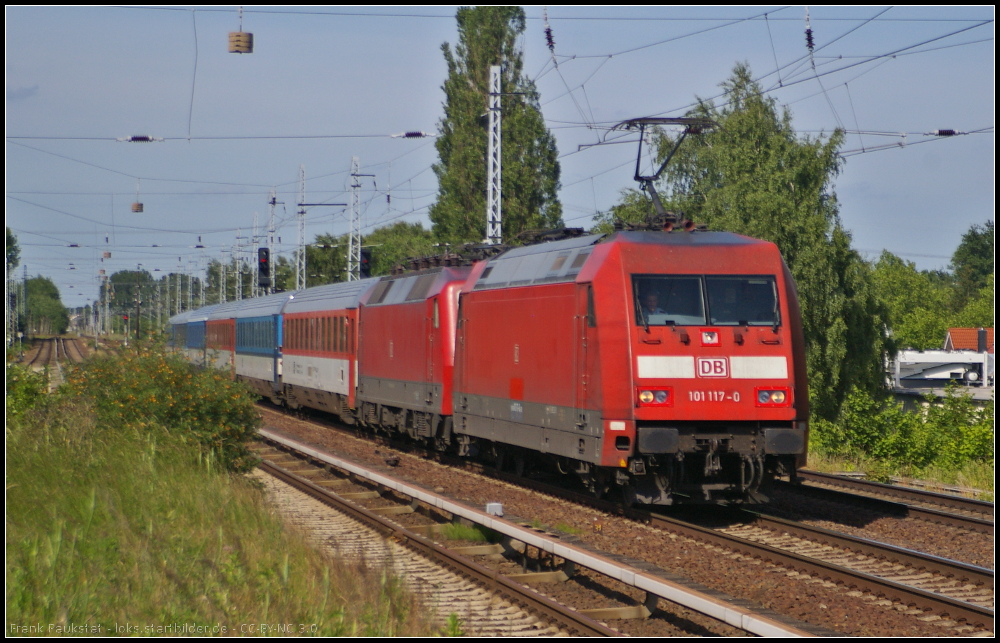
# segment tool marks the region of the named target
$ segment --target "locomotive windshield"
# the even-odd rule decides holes
[[[778,325],[780,321],[776,293],[776,285],[773,277],[765,276],[733,276],[722,277],[706,276],[706,282],[711,325]]]
[[[773,276],[695,276],[633,275],[632,280],[637,325],[775,325],[779,324],[776,284]]]
[[[705,316],[702,280],[701,276],[633,276],[633,286],[637,309],[637,317],[639,325],[705,325]]]

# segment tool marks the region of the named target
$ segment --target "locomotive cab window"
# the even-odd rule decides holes
[[[702,280],[701,276],[674,276],[645,275],[633,277],[633,291],[637,324],[641,326],[670,325],[704,325],[706,321]]]
[[[775,277],[768,275],[728,275],[724,276],[706,275],[633,275],[632,279],[636,324],[640,326],[675,325],[682,326],[701,325],[724,326],[780,326],[780,313]]]
[[[708,297],[711,325],[780,325],[780,314],[775,279],[771,276],[706,276],[706,289]]]

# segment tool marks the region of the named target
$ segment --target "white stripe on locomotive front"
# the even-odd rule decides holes
[[[729,356],[730,371],[729,377],[733,379],[788,379],[788,365],[786,356]],[[661,378],[666,379],[692,379],[696,378],[694,356],[637,356],[637,377],[643,379]]]

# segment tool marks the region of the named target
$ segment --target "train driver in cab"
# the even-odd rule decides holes
[[[659,296],[657,292],[650,290],[643,295],[641,301],[644,314],[647,318],[652,315],[661,315],[666,313],[659,305]]]

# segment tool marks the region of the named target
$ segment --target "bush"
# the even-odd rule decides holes
[[[8,363],[6,371],[6,419],[8,423],[36,406],[45,397],[47,390],[47,380],[43,374],[35,372],[23,365]]]
[[[161,426],[185,440],[195,441],[214,454],[223,466],[232,471],[249,471],[257,461],[246,444],[254,438],[261,419],[254,405],[256,397],[243,386],[215,370],[196,368],[179,357],[166,354],[162,349],[142,346],[107,358],[91,359],[68,373],[63,394],[91,398],[99,420],[104,422],[140,427]]]
[[[943,399],[938,400],[928,395],[926,411],[911,413],[903,411],[902,404],[880,401],[855,388],[847,397],[837,422],[814,421],[812,435],[814,447],[822,454],[837,456],[866,456],[882,463],[882,468],[907,467],[921,470],[932,466],[947,470],[959,469],[970,462],[993,463],[994,412],[992,403],[984,408],[977,407],[968,393],[956,386],[949,386]]]

